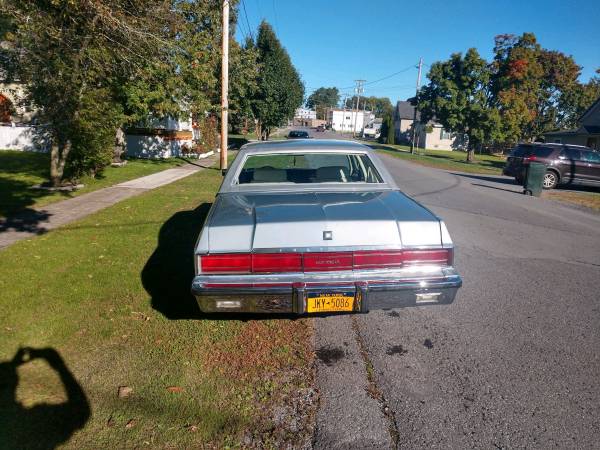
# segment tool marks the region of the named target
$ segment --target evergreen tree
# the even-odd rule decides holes
[[[256,96],[252,107],[257,124],[257,135],[262,139],[267,140],[273,128],[280,126],[293,117],[295,110],[302,104],[304,96],[304,86],[297,71],[293,65],[287,52],[281,45],[272,28],[267,22],[263,21],[259,27],[256,45],[257,53],[257,59],[260,69]]]

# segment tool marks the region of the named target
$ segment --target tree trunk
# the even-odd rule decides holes
[[[256,119],[255,120],[255,133],[258,140],[261,140],[262,138],[262,128],[260,120]]]
[[[71,148],[71,141],[69,140],[63,143],[53,139],[51,149],[50,179],[52,186],[56,187],[60,185],[63,178],[66,161]]]
[[[467,156],[466,161],[470,163],[473,162],[474,158],[474,150],[471,145],[468,149],[467,152]]]

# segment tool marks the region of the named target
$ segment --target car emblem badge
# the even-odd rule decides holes
[[[323,231],[323,240],[332,240],[333,238],[333,236],[332,231]]]

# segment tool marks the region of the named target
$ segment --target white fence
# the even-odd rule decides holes
[[[40,137],[36,135],[36,128],[32,126],[2,125],[0,127],[0,149],[7,149],[25,151],[47,151],[47,146],[43,141],[40,141]]]

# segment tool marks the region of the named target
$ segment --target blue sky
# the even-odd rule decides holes
[[[600,4],[596,1],[567,0],[453,1],[430,0],[420,1],[380,0],[243,0],[253,34],[263,17],[273,25],[280,40],[287,50],[305,82],[307,95],[320,86],[345,88],[353,85],[355,79],[374,81],[399,71],[403,72],[388,79],[365,85],[365,95],[388,96],[393,102],[414,95],[417,72],[415,66],[422,55],[425,65],[448,57],[452,52],[463,52],[470,47],[476,47],[482,56],[491,59],[494,35],[507,33],[520,34],[526,31],[534,32],[542,46],[572,55],[583,69],[581,79],[586,82],[600,66]],[[239,41],[248,32],[241,2],[237,36]],[[341,91],[351,94],[352,88]]]

